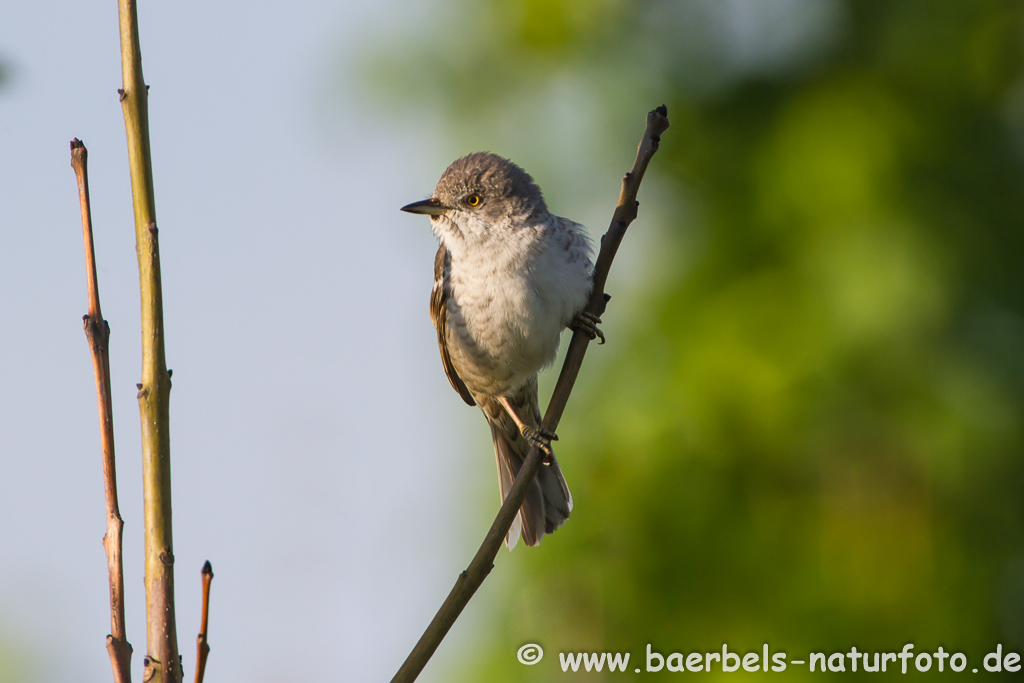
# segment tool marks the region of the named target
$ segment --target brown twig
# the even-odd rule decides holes
[[[123,521],[119,512],[117,493],[109,359],[109,327],[101,312],[93,238],[87,168],[87,149],[78,138],[71,141],[71,163],[77,178],[83,227],[89,307],[88,312],[83,318],[84,328],[92,353],[98,400],[107,520],[107,529],[103,539],[108,565],[111,619],[111,632],[107,637],[107,647],[111,662],[115,683],[130,683],[130,664],[132,648],[126,639],[124,608],[124,589],[122,555],[122,539]]]
[[[460,574],[452,590],[410,654],[394,677],[391,683],[410,683],[416,679],[468,602],[492,569],[495,557],[511,525],[542,462],[541,451],[532,447],[482,544],[467,569]],[[604,312],[606,299],[604,288],[613,258],[630,223],[636,218],[638,203],[636,199],[639,186],[650,160],[658,148],[661,134],[668,129],[667,108],[663,105],[648,113],[646,130],[640,143],[632,170],[623,179],[618,202],[608,231],[603,237],[593,276],[594,285],[586,311],[598,316]],[[558,425],[579,371],[590,340],[586,332],[577,329],[572,337],[562,369],[542,423],[544,428],[554,432]]]
[[[195,683],[202,683],[205,672],[205,666],[210,649],[207,640],[210,586],[214,576],[211,563],[206,561],[202,569],[203,594],[200,632],[197,637],[197,659]]]

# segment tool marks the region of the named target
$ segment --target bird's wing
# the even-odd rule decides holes
[[[449,291],[446,285],[446,272],[450,267],[450,258],[445,247],[440,245],[435,258],[434,273],[434,281],[431,294],[430,307],[431,320],[437,331],[438,341],[442,363],[447,376],[452,386],[468,405],[472,406],[476,404],[466,385],[459,376],[452,362],[447,345],[446,327],[447,323],[447,315],[446,306],[449,295]]]

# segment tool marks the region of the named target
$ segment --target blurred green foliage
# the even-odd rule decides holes
[[[7,634],[0,628],[0,683],[12,683],[30,680],[25,669],[25,653],[17,651],[9,639]]]
[[[908,642],[921,651],[964,651],[973,667],[997,644],[1024,653],[1024,3],[1008,0],[795,1],[453,0],[421,43],[400,47],[381,71],[409,103],[438,105],[455,134],[465,125],[508,127],[517,106],[571,85],[593,104],[577,114],[595,120],[616,144],[636,144],[646,110],[665,101],[672,123],[650,173],[676,202],[661,218],[678,271],[636,301],[638,328],[590,354],[616,354],[608,369],[570,402],[558,451],[578,505],[568,525],[536,549],[519,550],[499,567],[507,605],[497,603],[484,651],[464,654],[463,681],[562,680],[558,651],[631,651],[630,679],[649,642],[658,651],[759,651],[763,642],[795,659],[811,651],[898,651]],[[549,655],[536,667],[518,665],[514,652],[525,642],[540,642]],[[632,231],[648,229],[644,204]],[[806,667],[794,666],[786,674],[808,676]],[[605,318],[620,314],[613,300]]]

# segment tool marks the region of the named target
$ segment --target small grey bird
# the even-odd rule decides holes
[[[581,327],[593,338],[600,336],[599,319],[583,312],[592,288],[591,245],[581,225],[550,213],[541,192],[530,175],[512,161],[482,151],[455,160],[442,175],[431,198],[401,207],[403,211],[428,215],[440,243],[435,259],[430,315],[437,332],[442,363],[450,383],[468,405],[481,407],[491,429],[503,501],[532,445],[544,450],[545,460],[507,536],[506,543],[511,551],[520,536],[532,547],[566,521],[573,507],[572,498],[549,444],[558,437],[542,429],[536,373],[554,360],[563,328]]]

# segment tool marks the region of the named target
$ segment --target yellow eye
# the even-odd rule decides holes
[[[479,205],[481,201],[480,195],[476,194],[470,194],[464,200],[467,205],[471,207],[475,207]]]

